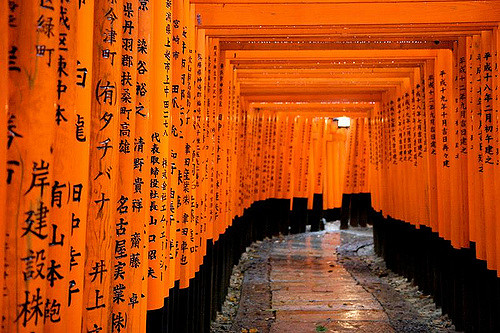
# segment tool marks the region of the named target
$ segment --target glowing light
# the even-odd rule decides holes
[[[339,117],[334,119],[338,121],[338,127],[341,128],[346,128],[350,127],[350,118],[348,117]]]

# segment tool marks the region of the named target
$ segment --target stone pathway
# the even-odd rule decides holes
[[[310,332],[431,333],[456,333],[451,322],[434,304],[431,297],[423,294],[407,280],[386,269],[382,259],[374,255],[371,228],[357,228],[340,231],[336,222],[326,224],[326,231],[283,236],[256,242],[249,247],[234,270],[228,295],[222,311],[212,325],[212,333],[306,333]]]
[[[270,333],[295,332],[382,332],[387,333],[394,332],[389,323],[389,319],[381,306],[373,296],[363,288],[337,260],[336,249],[341,243],[340,233],[331,233],[323,234],[309,233],[299,237],[287,238],[274,244],[270,252],[270,260],[271,310],[276,317],[270,326]]]

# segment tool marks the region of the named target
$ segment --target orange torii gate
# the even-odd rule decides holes
[[[499,302],[494,292],[498,283],[500,220],[498,116],[498,57],[500,10],[497,1],[296,0],[90,1],[13,0],[0,4],[0,30],[5,37],[0,42],[0,102],[5,111],[0,115],[0,124],[8,132],[1,145],[0,230],[1,331],[10,332],[204,332],[223,301],[232,265],[250,241],[277,234],[303,231],[306,218],[317,224],[321,212],[341,207],[343,195],[371,215],[362,217],[375,223],[376,246],[392,268],[413,277],[455,319],[457,326],[473,331],[497,331]],[[351,129],[339,128],[333,117],[352,117]]]

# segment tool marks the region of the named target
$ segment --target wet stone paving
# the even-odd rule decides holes
[[[272,308],[275,312],[275,320],[271,327],[270,332],[292,332],[339,331],[352,330],[358,332],[393,332],[387,316],[382,307],[369,292],[353,279],[351,275],[343,266],[338,264],[336,249],[340,244],[340,233],[329,233],[322,235],[309,234],[299,239],[290,239],[274,245],[271,251],[271,271],[270,275],[272,298]]]
[[[212,332],[271,333],[296,332],[371,332],[455,332],[449,320],[441,316],[440,310],[436,309],[430,298],[422,294],[407,281],[384,269],[382,261],[373,255],[373,243],[370,228],[356,232],[327,231],[277,237],[258,242],[250,247],[234,270],[231,287],[222,312],[212,326]]]

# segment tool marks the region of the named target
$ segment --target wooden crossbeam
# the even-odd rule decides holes
[[[244,38],[270,38],[272,37],[290,40],[294,38],[303,38],[327,40],[363,40],[367,41],[371,40],[397,38],[403,39],[409,41],[425,40],[433,37],[438,38],[449,36],[456,37],[477,34],[484,30],[490,30],[496,26],[496,22],[464,22],[451,24],[447,23],[419,24],[404,25],[398,24],[354,25],[326,25],[292,26],[233,26],[220,28],[218,27],[204,27],[205,36],[221,38],[222,41],[235,39],[240,40],[244,40]]]
[[[200,27],[207,27],[260,26],[264,27],[281,26],[297,27],[310,26],[383,24],[421,24],[444,23],[451,24],[477,22],[500,22],[500,7],[497,1],[440,1],[396,2],[362,2],[358,3],[336,2],[323,3],[319,2],[298,2],[278,3],[271,1],[266,1],[257,5],[253,3],[230,3],[226,2],[217,4],[209,3],[196,3],[196,11]]]
[[[372,40],[353,40],[345,38],[335,41],[327,40],[323,37],[317,37],[313,39],[304,37],[297,37],[293,40],[287,39],[254,37],[245,39],[237,38],[225,39],[221,44],[221,50],[323,50],[327,49],[350,50],[377,49],[441,49],[445,48],[450,49],[453,47],[454,40],[440,40],[436,41],[434,37],[428,40],[404,40],[402,41],[400,37],[396,38],[392,37],[388,38],[379,38]],[[454,39],[460,36],[455,34]]]
[[[385,59],[391,60],[408,59],[434,59],[437,55],[437,50],[359,50],[354,51],[350,50],[333,50],[324,49],[320,50],[245,50],[225,51],[225,55],[226,59],[237,60],[246,60],[259,59],[259,61],[266,60],[311,60],[315,61],[322,60],[326,60],[343,62],[344,61],[360,61],[368,59],[376,59],[380,60]]]
[[[280,94],[279,91],[273,90],[267,94],[263,93],[255,93],[252,95],[245,95],[245,99],[249,102],[324,102],[333,101],[356,102],[354,101],[363,102],[379,101],[382,97],[381,93],[373,92],[336,92],[338,93],[329,92],[313,93],[299,92],[292,94]]]

